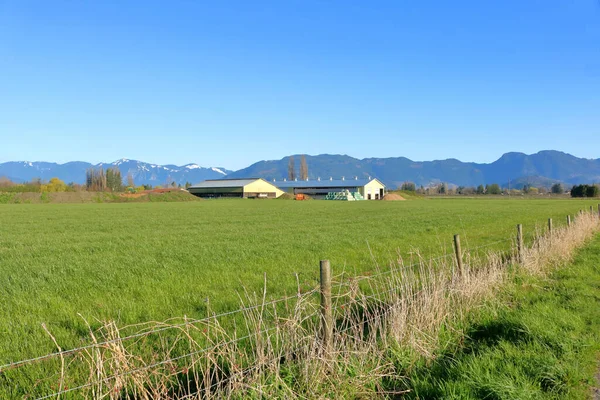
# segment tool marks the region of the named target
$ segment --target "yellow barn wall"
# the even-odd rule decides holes
[[[280,197],[283,193],[283,191],[266,181],[260,179],[255,181],[244,186],[244,193],[275,193],[276,198]]]

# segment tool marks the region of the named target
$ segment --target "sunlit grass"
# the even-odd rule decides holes
[[[55,348],[41,327],[44,322],[64,347],[74,346],[87,332],[79,313],[89,320],[113,319],[122,324],[165,319],[172,316],[205,316],[207,299],[215,310],[234,309],[239,303],[237,293],[244,286],[251,291],[260,289],[266,272],[270,298],[292,293],[296,288],[295,273],[299,273],[301,283],[308,288],[317,284],[319,259],[330,259],[335,273],[345,270],[351,273],[372,270],[376,263],[385,264],[398,257],[397,250],[406,258],[415,247],[425,256],[452,252],[452,234],[460,233],[464,250],[514,236],[516,223],[522,223],[527,234],[544,228],[548,217],[553,217],[556,225],[564,224],[565,217],[598,202],[565,200],[434,200],[423,201],[383,202],[272,201],[230,200],[183,203],[0,205],[0,363],[52,352]],[[506,242],[493,247],[509,249],[510,243]]]

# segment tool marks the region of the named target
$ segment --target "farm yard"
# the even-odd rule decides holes
[[[120,326],[185,316],[196,319],[206,316],[208,304],[214,312],[238,309],[244,291],[261,293],[266,276],[267,298],[275,298],[295,294],[298,284],[307,290],[319,285],[319,259],[330,259],[334,274],[344,271],[350,275],[360,275],[394,262],[400,257],[409,260],[419,254],[426,258],[453,253],[452,236],[459,232],[465,249],[487,246],[485,250],[509,250],[516,224],[523,224],[526,242],[531,240],[535,232],[544,231],[549,217],[557,228],[566,224],[566,217],[598,205],[594,200],[433,199],[397,202],[333,202],[257,201],[229,200],[177,203],[67,204],[0,205],[0,365],[50,353],[57,348],[42,325],[46,327],[63,349],[76,347],[89,338],[86,320],[94,327],[112,319]]]

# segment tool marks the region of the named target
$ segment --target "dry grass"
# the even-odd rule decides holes
[[[517,267],[531,274],[543,274],[569,260],[575,250],[596,232],[600,226],[596,214],[579,215],[570,228],[555,229],[553,233],[541,235],[523,253],[523,265],[515,266],[516,254],[489,253],[485,258],[475,258],[465,254],[465,267],[462,273],[456,270],[453,257],[449,256],[433,261],[416,257],[416,265],[399,260],[386,268],[379,268],[372,275],[352,278],[338,277],[334,289],[334,349],[324,354],[320,341],[320,323],[317,291],[302,293],[278,303],[266,302],[266,293],[256,294],[245,293],[241,300],[244,316],[213,317],[201,321],[177,320],[139,325],[133,328],[139,334],[133,339],[126,339],[114,322],[106,322],[100,330],[88,330],[94,346],[79,352],[66,363],[61,358],[60,388],[92,399],[188,399],[211,398],[327,398],[340,397],[364,398],[383,397],[394,394],[392,382],[401,378],[389,356],[389,348],[403,349],[427,358],[432,356],[439,343],[441,329],[450,329],[496,291]],[[131,333],[132,327],[124,328]]]
[[[552,234],[538,235],[531,247],[524,249],[523,268],[531,274],[543,274],[552,269],[557,267],[566,262],[571,260],[574,250],[582,246],[586,240],[590,238],[599,228],[599,222],[598,215],[594,213],[584,213],[578,215],[573,222],[572,229],[565,228],[553,230]]]

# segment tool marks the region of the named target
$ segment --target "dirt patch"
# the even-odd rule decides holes
[[[278,199],[285,200],[294,200],[295,198],[295,196],[289,193],[283,193],[282,195],[278,197]]]
[[[405,198],[398,194],[394,193],[387,193],[383,198],[383,200],[388,201],[401,201],[405,200]]]

